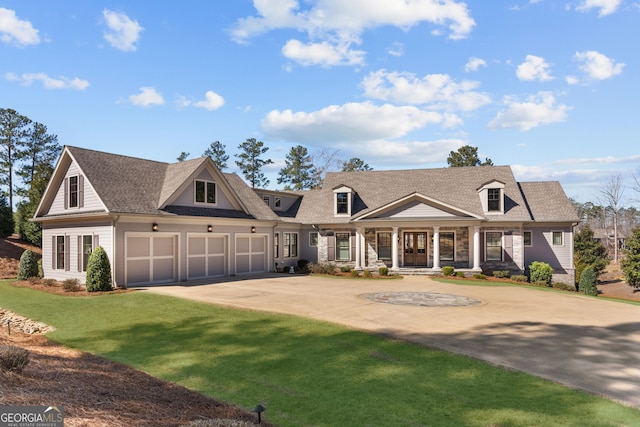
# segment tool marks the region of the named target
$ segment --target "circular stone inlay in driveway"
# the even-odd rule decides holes
[[[361,295],[365,299],[374,302],[401,305],[409,305],[418,306],[437,307],[466,306],[477,305],[481,303],[479,300],[463,296],[428,292],[380,292]]]

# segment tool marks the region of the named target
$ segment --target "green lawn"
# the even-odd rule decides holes
[[[0,281],[0,306],[54,326],[57,330],[48,336],[55,341],[118,361],[217,398],[250,409],[261,401],[267,404],[266,418],[271,422],[283,426],[626,426],[640,425],[640,411],[525,374],[503,370],[469,358],[395,341],[329,324],[296,317],[237,310],[147,293],[137,292],[91,297],[62,297],[10,286]]]

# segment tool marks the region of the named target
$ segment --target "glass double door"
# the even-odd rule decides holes
[[[427,232],[404,232],[404,266],[419,266],[426,267],[428,262],[427,247]]]

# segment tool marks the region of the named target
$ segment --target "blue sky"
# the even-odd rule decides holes
[[[505,1],[403,0],[256,0],[171,2],[143,1],[70,1],[0,0],[0,107],[11,108],[43,124],[65,144],[173,163],[183,150],[198,158],[212,141],[220,140],[231,157],[228,172],[238,171],[233,161],[238,145],[249,137],[263,141],[274,164],[265,170],[275,190],[278,172],[290,147],[300,144],[318,157],[322,150],[338,150],[339,158],[359,157],[375,169],[445,167],[449,152],[467,144],[478,147],[481,158],[490,157],[496,165],[511,165],[519,181],[560,180],[567,194],[581,202],[598,201],[598,188],[619,172],[630,187],[633,173],[640,173],[640,91],[638,41],[640,37],[640,0],[509,0]],[[639,194],[626,189],[628,203]]]

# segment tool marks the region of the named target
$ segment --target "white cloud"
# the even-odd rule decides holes
[[[135,20],[131,20],[126,14],[112,11],[105,9],[103,15],[107,29],[104,33],[105,40],[113,47],[119,50],[126,51],[135,51],[137,48],[136,43],[139,41],[141,32],[145,29]]]
[[[345,151],[350,152],[357,156],[364,150],[366,150],[368,161],[377,165],[386,166],[391,168],[406,167],[425,167],[425,164],[434,163],[443,163],[451,151],[455,151],[462,146],[467,144],[465,141],[457,139],[443,139],[445,140],[427,141],[400,141],[380,140],[368,141],[364,143],[346,145],[341,147]]]
[[[150,87],[140,87],[140,93],[136,95],[132,95],[128,97],[129,102],[130,102],[134,105],[146,107],[153,105],[163,105],[165,102],[161,94],[157,92],[154,88]]]
[[[364,63],[364,56],[365,52],[357,50],[350,49],[348,43],[341,43],[337,45],[333,45],[326,41],[319,43],[310,43],[306,44],[294,39],[290,39],[281,50],[284,56],[305,66],[314,65],[320,65],[326,67],[341,65],[360,65]]]
[[[599,10],[598,16],[601,17],[614,13],[617,10],[621,3],[621,0],[581,0],[578,6],[576,6],[576,10],[583,12],[587,12],[594,8]]]
[[[570,85],[574,85],[579,83],[579,79],[577,77],[573,76],[567,76],[565,79],[566,83]]]
[[[607,79],[621,73],[626,64],[622,63],[614,63],[614,61],[603,54],[596,51],[586,51],[582,52],[577,52],[574,57],[580,64],[579,68],[588,75],[591,79],[602,80]]]
[[[290,110],[273,110],[266,115],[261,124],[263,132],[271,138],[314,144],[340,143],[349,142],[355,143],[404,137],[411,131],[435,124],[447,126],[457,123],[456,116],[425,111],[413,106],[395,106],[387,104],[379,106],[369,102],[362,103],[349,103],[341,105],[333,105],[314,112],[294,112]]]
[[[25,73],[20,76],[13,73],[7,73],[5,76],[7,80],[19,82],[21,85],[29,86],[36,81],[40,81],[43,85],[45,89],[61,89],[84,90],[91,84],[87,80],[83,80],[76,77],[72,78],[62,77],[62,76],[55,79],[43,73]]]
[[[0,40],[5,43],[12,44],[22,47],[29,45],[37,45],[40,41],[38,30],[33,28],[31,22],[19,19],[16,15],[15,11],[13,10],[0,7]]]
[[[480,67],[486,67],[487,65],[486,61],[483,59],[475,57],[470,57],[464,68],[465,72],[474,72],[478,71]]]
[[[542,81],[548,81],[553,79],[549,72],[549,67],[544,58],[532,55],[527,55],[524,62],[517,67],[516,76],[522,81],[531,81],[535,80]]]
[[[223,106],[225,101],[223,97],[213,91],[207,91],[205,94],[205,100],[193,103],[194,107],[203,108],[209,111],[215,110]]]
[[[232,39],[239,43],[245,43],[251,38],[276,29],[292,29],[307,33],[309,38],[308,43],[290,39],[283,48],[283,55],[307,65],[360,65],[365,52],[350,49],[352,44],[360,44],[361,35],[364,31],[385,26],[395,26],[406,30],[414,26],[425,22],[439,26],[448,26],[450,39],[464,39],[471,31],[475,24],[465,3],[454,0],[426,0],[416,1],[394,0],[306,0],[302,2],[295,0],[253,0],[257,15],[239,19],[231,32]]]
[[[419,79],[414,73],[398,72],[387,72],[385,69],[370,73],[363,79],[364,95],[370,98],[406,104],[419,105],[429,104],[433,108],[462,111],[470,111],[492,102],[488,95],[474,91],[479,87],[479,82],[469,81],[456,82],[447,74],[429,74]]]
[[[567,112],[571,107],[561,104],[557,104],[553,95],[549,92],[540,92],[536,95],[530,96],[525,102],[519,102],[516,98],[506,97],[505,102],[508,110],[499,112],[497,115],[487,126],[491,129],[503,129],[514,128],[526,131],[538,126],[561,122],[565,121]]]
[[[403,44],[399,42],[395,42],[388,48],[386,49],[387,53],[393,56],[399,57],[404,55],[405,50],[404,44]]]

